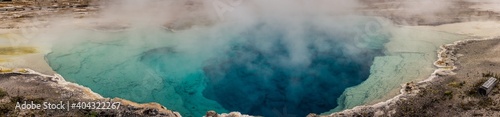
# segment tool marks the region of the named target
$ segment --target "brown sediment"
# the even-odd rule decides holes
[[[431,12],[417,13],[412,13],[413,11],[406,8],[405,2],[411,2],[408,0],[359,0],[364,6],[358,9],[365,15],[379,16],[384,17],[390,19],[393,23],[403,25],[426,25],[435,26],[444,24],[475,21],[493,20],[495,21],[500,20],[500,12],[486,9],[475,8],[477,7],[477,5],[486,4],[484,3],[475,2],[468,0],[449,0],[437,2],[436,5],[438,5],[443,2],[447,2],[451,6],[448,6],[444,9]]]

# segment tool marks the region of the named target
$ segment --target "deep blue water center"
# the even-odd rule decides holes
[[[329,46],[329,48],[320,48],[311,44],[306,46],[307,55],[302,55],[310,59],[310,63],[303,65],[292,65],[288,62],[282,63],[283,58],[289,58],[291,53],[283,41],[285,32],[279,30],[274,32],[268,36],[268,42],[273,46],[268,50],[264,51],[259,49],[258,43],[254,42],[256,35],[260,35],[257,30],[268,27],[262,26],[250,30],[241,36],[248,41],[236,44],[226,53],[228,56],[224,58],[213,58],[218,60],[210,63],[203,68],[204,72],[208,79],[207,86],[202,94],[210,99],[215,100],[231,111],[238,111],[255,115],[276,116],[277,112],[281,112],[286,110],[288,114],[304,116],[310,113],[320,113],[325,112],[337,106],[337,99],[343,92],[345,88],[358,84],[365,80],[369,75],[369,71],[371,62],[375,56],[381,55],[380,50],[374,50],[363,48],[358,48],[361,52],[354,55],[348,55],[345,46],[351,46],[358,42],[346,40],[345,37],[330,35],[328,31],[320,30],[311,27],[304,32],[309,41],[326,40],[321,43]]]
[[[387,41],[388,35],[366,34],[366,31],[380,30],[380,25],[372,26],[374,19],[364,19],[355,22],[345,21],[350,23],[331,23],[325,24],[309,22],[302,22],[298,24],[299,29],[292,29],[286,24],[271,22],[261,22],[233,31],[218,32],[226,36],[211,36],[214,32],[206,32],[190,38],[225,38],[223,44],[219,42],[210,47],[211,42],[202,42],[201,49],[183,48],[181,46],[198,46],[197,43],[188,43],[194,45],[184,45],[182,36],[176,36],[167,32],[156,32],[152,31],[148,33],[169,33],[167,34],[156,34],[150,38],[170,39],[155,46],[149,46],[134,48],[131,52],[129,42],[121,41],[98,42],[100,43],[85,42],[77,47],[71,47],[63,49],[55,49],[48,57],[50,65],[59,73],[69,80],[87,86],[106,97],[120,97],[140,102],[158,102],[170,109],[178,111],[184,116],[202,116],[207,110],[215,110],[219,112],[239,111],[245,114],[269,116],[304,116],[310,113],[321,113],[337,107],[337,100],[346,88],[359,84],[368,78],[370,74],[370,67],[375,56],[382,56],[383,46]],[[116,33],[104,38],[129,38]]]

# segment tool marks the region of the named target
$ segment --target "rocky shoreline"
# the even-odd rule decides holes
[[[153,116],[176,117],[182,117],[178,112],[171,111],[157,103],[140,104],[119,98],[104,98],[98,94],[93,92],[88,88],[77,84],[65,81],[60,75],[48,76],[29,69],[16,69],[2,68],[2,72],[0,74],[0,111],[1,115],[12,116],[32,116],[36,115],[55,116],[107,116],[105,115],[113,116]],[[69,103],[88,102],[109,102],[113,103],[120,102],[120,108],[106,109],[70,109],[66,110],[70,105],[64,106],[66,108],[61,110],[53,109],[27,109],[17,108],[17,104],[25,102],[29,102],[37,104],[48,103],[57,103],[61,101]]]
[[[433,74],[427,79],[416,83],[410,82],[402,85],[400,92],[400,94],[386,101],[371,105],[357,106],[357,107],[328,115],[328,117],[371,116],[410,116],[414,115],[421,116],[430,116],[422,111],[430,111],[420,107],[416,107],[416,105],[411,105],[415,102],[426,102],[420,100],[429,100],[422,97],[428,97],[425,95],[432,95],[431,98],[444,98],[440,95],[444,95],[447,98],[453,98],[452,91],[447,90],[441,93],[429,94],[429,90],[436,91],[432,88],[440,87],[442,89],[449,89],[446,87],[444,88],[441,86],[446,85],[462,88],[458,90],[475,91],[479,83],[485,82],[482,80],[469,80],[475,84],[471,87],[463,88],[466,82],[465,81],[457,83],[456,81],[449,81],[457,77],[455,72],[461,68],[457,64],[460,56],[461,58],[465,54],[458,54],[457,51],[458,51],[468,44],[472,43],[491,40],[500,41],[500,38],[490,38],[486,39],[475,39],[458,41],[452,44],[448,44],[441,46],[441,50],[437,54],[439,59],[434,64],[437,68]],[[472,115],[466,111],[462,112],[460,110],[456,113],[445,113],[445,115],[452,116],[452,115],[461,116]],[[481,98],[474,94],[467,94],[474,98]],[[307,117],[319,117],[319,115],[311,114]],[[478,107],[477,111],[485,111]],[[452,104],[447,107],[455,107]],[[498,113],[494,113],[491,115],[498,115]],[[415,111],[418,109],[423,109],[420,111]],[[407,112],[410,107],[410,113]],[[461,95],[463,98],[467,96]],[[470,107],[473,108],[474,104]],[[446,111],[445,109],[440,111]]]
[[[365,106],[358,106],[354,108],[331,114],[330,116],[336,117],[339,116],[395,116],[392,114],[396,114],[395,108],[396,108],[398,101],[404,100],[409,97],[416,96],[417,93],[419,93],[421,88],[426,88],[427,85],[431,84],[435,79],[441,77],[439,76],[452,75],[453,73],[453,69],[449,69],[450,67],[457,68],[451,64],[451,66],[444,66],[440,64],[433,64],[438,68],[432,73],[430,77],[425,80],[418,82],[419,83],[410,82],[402,85],[402,87],[400,90],[400,94],[386,101],[378,103],[373,105]],[[454,44],[447,45],[443,45],[438,53],[438,61],[445,61],[448,63],[453,63],[456,58],[453,52],[456,48],[453,46],[463,43],[463,41],[459,41]],[[310,117],[316,117],[313,113]]]

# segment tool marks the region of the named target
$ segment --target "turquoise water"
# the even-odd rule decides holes
[[[172,110],[180,112],[184,116],[203,116],[208,109],[220,112],[239,111],[246,114],[270,116],[276,116],[285,112],[289,115],[304,116],[309,113],[318,113],[325,112],[337,106],[337,99],[346,88],[354,86],[364,81],[369,75],[370,67],[375,56],[382,55],[383,48],[389,36],[382,33],[366,35],[366,31],[375,30],[384,27],[366,28],[368,24],[377,24],[376,20],[364,17],[332,19],[329,17],[303,20],[290,24],[275,20],[264,20],[239,26],[237,22],[220,24],[208,27],[201,27],[173,33],[158,27],[144,26],[136,26],[123,32],[113,33],[74,28],[58,35],[60,40],[79,40],[77,41],[62,41],[46,56],[50,66],[68,80],[89,87],[94,91],[106,97],[119,97],[138,102],[157,102]],[[362,34],[363,38],[354,38]]]

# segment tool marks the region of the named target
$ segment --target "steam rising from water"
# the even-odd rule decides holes
[[[318,23],[313,20],[303,23],[300,29],[292,29],[302,34],[291,37],[286,35],[289,31],[288,26],[272,27],[268,27],[267,23],[258,24],[244,33],[240,34],[241,38],[244,42],[234,44],[224,55],[211,60],[204,68],[205,75],[208,79],[208,84],[203,93],[207,98],[215,100],[227,109],[255,115],[276,116],[274,111],[278,111],[287,110],[289,114],[300,116],[304,116],[310,113],[318,113],[325,112],[337,106],[337,99],[344,90],[346,88],[360,83],[368,77],[370,66],[374,56],[381,55],[381,45],[387,37],[379,36],[370,38],[379,42],[364,42],[351,39],[355,36],[357,28],[356,25],[348,25],[340,24],[330,25],[324,22]],[[334,26],[341,26],[351,27],[341,31]],[[357,46],[362,44],[369,43],[372,48],[365,46]],[[342,23],[341,20],[335,23]]]
[[[345,88],[358,84],[368,78],[370,66],[374,56],[380,55],[388,35],[378,34],[355,38],[355,36],[363,35],[366,30],[382,30],[383,26],[373,29],[366,29],[366,24],[377,23],[372,18],[342,15],[351,12],[356,3],[351,1],[324,0],[314,1],[290,1],[280,0],[266,1],[262,0],[246,1],[239,5],[229,5],[230,9],[222,13],[215,11],[213,2],[203,1],[195,1],[191,2],[146,0],[146,1],[125,0],[114,1],[95,19],[82,19],[77,25],[90,28],[74,27],[71,22],[60,25],[54,25],[54,30],[47,32],[44,36],[59,41],[47,57],[51,66],[68,80],[87,86],[106,97],[120,97],[140,102],[158,102],[170,109],[181,112],[184,116],[200,116],[210,109],[220,112],[239,111],[249,114],[271,116],[276,116],[275,110],[288,110],[289,114],[304,116],[310,112],[319,113],[335,108],[337,99]],[[112,33],[93,30],[92,24],[122,23],[131,26],[124,31]],[[161,27],[175,25],[186,29],[173,33]]]

